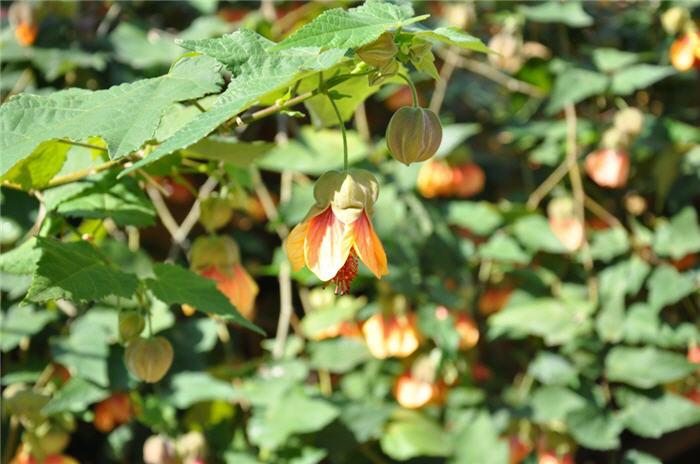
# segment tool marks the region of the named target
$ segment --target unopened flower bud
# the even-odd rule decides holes
[[[169,341],[163,337],[156,337],[150,339],[140,338],[133,340],[127,347],[125,355],[126,363],[130,371],[137,377],[142,380],[153,384],[163,378],[171,366],[173,359],[173,348]]]
[[[386,135],[387,145],[391,154],[396,160],[408,165],[414,162],[424,161],[432,157],[437,151],[442,140],[442,127],[438,117],[434,112],[428,109],[417,107],[403,107],[394,113],[387,128]]]
[[[391,61],[397,53],[398,50],[393,39],[393,35],[389,32],[384,32],[376,40],[365,45],[357,49],[355,52],[364,62],[374,67],[381,68]]]

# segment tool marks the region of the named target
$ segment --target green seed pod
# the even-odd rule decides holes
[[[240,256],[239,249],[235,241],[230,236],[201,236],[196,239],[190,249],[190,268],[193,272],[200,273],[208,268],[215,267],[219,269],[228,269],[232,265],[240,262]]]
[[[204,226],[207,231],[212,232],[226,225],[231,220],[233,213],[233,211],[227,199],[216,196],[210,196],[201,202],[200,216],[199,221]]]
[[[416,162],[424,161],[432,157],[439,147],[442,139],[442,126],[436,114],[428,109],[416,107],[401,107],[392,117],[388,125],[386,133],[387,145],[392,156],[397,160],[407,165]]]
[[[173,360],[173,348],[169,341],[163,337],[156,337],[150,339],[138,338],[130,342],[126,349],[125,358],[127,366],[132,373],[137,377],[142,380],[150,383],[154,383],[162,379],[169,369]]]
[[[355,52],[364,62],[373,67],[381,68],[393,59],[393,57],[397,54],[398,50],[394,43],[393,36],[390,32],[385,32],[378,37],[378,39],[359,48]]]
[[[139,336],[145,327],[145,320],[139,311],[124,311],[119,314],[119,319],[118,323],[120,339],[126,342],[131,340]]]

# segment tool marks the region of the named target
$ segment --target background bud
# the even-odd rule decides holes
[[[139,311],[124,311],[119,314],[118,324],[120,339],[123,341],[129,341],[139,336],[145,327],[145,320]]]
[[[228,200],[217,196],[210,196],[203,200],[201,205],[199,222],[204,226],[207,231],[212,232],[226,225],[230,220],[232,218],[233,212]]]
[[[392,117],[387,128],[386,135],[387,144],[391,154],[396,160],[408,165],[414,162],[424,161],[432,157],[439,148],[442,138],[442,126],[436,114],[428,109],[416,107],[402,107]]]
[[[150,383],[156,382],[163,378],[171,366],[173,359],[173,349],[171,344],[163,337],[156,337],[151,339],[139,338],[132,341],[127,347],[125,355],[127,365],[129,369],[134,375],[140,379]]]

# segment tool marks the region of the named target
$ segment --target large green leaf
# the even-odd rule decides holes
[[[56,313],[45,310],[36,310],[31,306],[24,306],[20,307],[16,305],[1,313],[0,322],[0,351],[5,352],[9,351],[18,346],[22,338],[29,337],[38,333],[50,322],[56,318]]]
[[[105,259],[94,246],[84,241],[65,243],[54,239],[38,238],[36,246],[41,252],[35,272],[33,281],[27,296],[28,300],[40,302],[61,298],[76,302],[83,301],[97,300],[109,295],[115,295],[128,298],[132,297],[137,287],[137,280],[134,275],[122,272],[109,265]]]
[[[343,158],[342,137],[339,130],[326,129],[322,130],[314,130],[311,126],[306,126],[301,129],[298,137],[285,144],[275,147],[258,160],[257,164],[264,169],[281,172],[289,169],[312,175],[320,175],[329,170],[343,168]],[[365,158],[369,153],[368,148],[356,131],[347,131],[348,155],[350,165]]]
[[[520,6],[518,11],[522,12],[527,19],[537,22],[550,23],[561,23],[573,27],[585,27],[593,24],[593,17],[585,12],[580,2],[571,1],[563,3],[555,1],[549,1],[533,6]]]
[[[215,378],[211,374],[204,372],[181,372],[173,376],[170,385],[171,392],[167,396],[167,401],[179,408],[184,409],[198,402],[217,400],[230,401],[237,399],[239,395],[231,383]]]
[[[528,367],[528,373],[546,385],[578,385],[578,373],[575,367],[563,356],[547,351],[540,351]]]
[[[79,413],[85,411],[88,406],[106,398],[110,395],[110,391],[89,381],[79,377],[72,377],[44,407],[41,414],[47,415],[51,415],[64,412],[72,412]]]
[[[592,234],[590,249],[591,258],[607,262],[616,257],[628,251],[629,247],[629,240],[626,231],[620,227],[616,227],[599,231]]]
[[[687,361],[684,355],[662,350],[649,346],[637,348],[622,346],[614,346],[607,355],[605,361],[606,376],[608,380],[623,382],[641,388],[649,388],[662,383],[671,382],[690,374],[697,369],[696,365]]]
[[[666,77],[676,73],[675,67],[669,66],[661,66],[646,64],[640,64],[627,67],[615,73],[612,78],[611,91],[617,95],[628,95],[633,93],[634,91],[643,89]]]
[[[492,51],[479,39],[471,35],[456,27],[452,26],[450,27],[439,27],[433,30],[427,30],[416,28],[416,35],[426,37],[465,49],[473,50],[486,53],[491,53]],[[409,28],[406,30],[413,32],[414,28]]]
[[[638,435],[657,439],[666,433],[695,424],[700,423],[700,406],[687,399],[671,393],[665,392],[659,396],[649,396],[627,390],[621,391],[617,390],[616,399],[621,402],[624,407],[622,411],[622,418],[626,427]]]
[[[580,444],[588,448],[602,450],[614,449],[620,446],[620,442],[619,435],[623,429],[623,425],[619,418],[607,411],[601,409],[592,404],[589,404],[584,407],[571,412],[567,416],[567,424],[572,435]]]
[[[216,281],[197,275],[182,267],[175,265],[163,263],[155,263],[153,269],[156,279],[146,279],[146,284],[156,297],[167,304],[188,304],[204,312],[241,325],[264,335],[261,329],[244,318],[225,296],[216,288]]]
[[[689,275],[683,274],[677,271],[674,267],[666,265],[662,265],[655,268],[649,278],[647,285],[649,292],[648,302],[651,307],[659,311],[666,306],[675,303],[691,293],[693,289],[693,282]]]
[[[116,173],[106,172],[105,175],[84,179],[69,186],[57,187],[63,192],[76,193],[60,199],[56,204],[56,199],[60,196],[55,193],[51,193],[52,204],[57,206],[56,211],[64,216],[94,219],[112,218],[119,226],[127,225],[144,226],[153,225],[156,212],[152,204],[140,188],[136,180],[130,177],[115,181]]]
[[[168,74],[157,78],[147,79],[94,92],[76,88],[54,93],[48,96],[18,94],[0,108],[0,150],[4,154],[0,160],[0,175],[6,173],[11,167],[34,151],[40,143],[50,139],[63,138],[79,141],[97,135],[105,140],[111,159],[120,158],[139,148],[153,136],[164,111],[172,102],[194,98],[219,90],[222,81],[219,72],[220,66],[214,59],[199,56],[186,58],[178,62]]]
[[[41,143],[31,154],[12,167],[6,174],[2,176],[2,180],[7,180],[19,184],[24,190],[35,189],[40,189],[46,186],[53,176],[60,171],[66,159],[67,153],[72,145],[55,140],[50,140]]]
[[[371,355],[363,339],[358,337],[340,337],[329,340],[324,340],[309,345],[310,363],[311,367],[317,369],[325,369],[334,373],[344,373],[351,370],[360,364],[371,359]]]
[[[700,228],[696,211],[693,207],[688,206],[672,217],[670,221],[663,221],[656,230],[653,241],[653,249],[655,253],[661,256],[667,256],[675,259],[679,259],[689,253],[700,251]]]
[[[503,217],[495,206],[486,202],[458,201],[451,201],[448,205],[446,216],[449,224],[467,228],[472,232],[478,235],[488,235],[503,223]]]
[[[513,336],[534,335],[543,337],[546,345],[556,345],[565,343],[577,335],[590,331],[591,327],[590,314],[594,308],[590,302],[582,301],[566,301],[549,298],[532,299],[519,304],[511,304],[505,309],[489,318],[490,332],[493,335],[508,333]]]
[[[271,406],[255,412],[248,424],[248,435],[252,443],[267,449],[275,449],[284,444],[291,435],[299,433],[308,433],[317,431],[324,427],[337,417],[340,413],[339,409],[327,401],[319,398],[311,398],[299,388],[295,388],[283,397],[277,399]]]
[[[609,79],[607,76],[593,71],[579,68],[570,68],[563,72],[557,79],[548,104],[546,108],[546,113],[550,115],[562,110],[567,102],[575,104],[587,98],[604,93],[608,85]]]
[[[224,63],[234,76],[227,89],[220,97],[209,111],[200,114],[178,131],[145,159],[138,162],[130,169],[134,169],[157,160],[177,150],[185,148],[205,137],[218,126],[245,109],[257,103],[264,95],[287,86],[310,73],[327,69],[333,66],[343,58],[345,52],[341,49],[332,49],[322,52],[319,47],[296,48],[288,51],[270,51],[273,42],[248,29],[241,29],[233,33],[216,39],[181,41],[180,45],[196,52],[211,56]]]
[[[420,456],[445,457],[451,454],[452,445],[447,434],[439,424],[423,416],[417,414],[408,416],[405,420],[390,422],[380,440],[382,451],[393,459],[404,460]]]
[[[533,417],[535,421],[540,423],[557,422],[561,422],[565,421],[568,414],[585,406],[586,402],[582,396],[568,388],[557,386],[545,386],[537,390],[531,399],[531,405],[533,412]]]
[[[508,461],[508,446],[504,441],[500,440],[498,431],[491,416],[485,411],[482,411],[461,430],[456,435],[455,447],[454,464],[470,464],[474,463],[489,464],[506,464]]]
[[[367,0],[364,4],[348,10],[336,8],[325,11],[310,23],[305,25],[272,49],[279,50],[289,49],[297,47],[317,47],[346,49],[359,47],[376,39],[386,30],[401,27],[422,20],[426,16],[414,17],[410,4],[398,5],[378,0]]]

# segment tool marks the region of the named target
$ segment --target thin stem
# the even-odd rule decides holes
[[[419,101],[418,103],[418,98],[416,89],[414,84],[410,78],[404,74],[399,72],[398,76],[405,80],[410,88],[412,94],[413,100],[413,108],[418,107]]]
[[[62,138],[57,140],[60,142],[66,144],[73,145],[82,147],[105,152],[109,150],[105,147],[104,147],[97,145],[86,143],[73,141],[68,139],[64,139]]]
[[[349,162],[348,158],[347,137],[344,122],[337,106],[334,100],[331,96],[327,94],[329,100],[337,116],[341,131],[342,135],[343,143],[343,150],[344,170],[348,171]]]
[[[76,181],[88,176],[110,168],[117,165],[124,163],[131,160],[129,156],[118,160],[112,160],[102,164],[77,171],[62,176],[58,176],[52,179],[46,186],[39,189],[42,190]],[[22,186],[6,180],[2,182],[2,186],[18,190],[23,190]]]
[[[444,100],[445,95],[448,83],[455,69],[459,56],[456,50],[452,48],[450,48],[440,71],[440,80],[436,81],[435,89],[432,96],[429,107],[433,112],[438,113]]]

